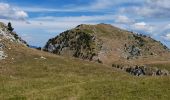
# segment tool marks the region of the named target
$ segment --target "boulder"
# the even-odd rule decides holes
[[[156,73],[156,75],[161,76],[165,76],[169,75],[169,71],[165,69],[161,70],[158,70]]]

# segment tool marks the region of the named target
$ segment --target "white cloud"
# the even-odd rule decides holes
[[[154,7],[156,7],[159,8],[157,7],[162,8],[170,8],[169,4],[170,6],[170,4],[169,0],[147,0],[147,3],[153,6]]]
[[[23,18],[28,17],[27,13],[23,11],[17,11],[15,12],[16,16],[17,16],[21,18]]]
[[[26,20],[24,19],[28,17],[28,14],[22,10],[21,10],[6,3],[0,3],[0,17],[1,19],[5,19],[20,20]]]
[[[22,7],[23,10],[30,12],[91,12],[100,11],[100,13],[103,9],[105,11],[106,9],[112,11],[114,7],[118,6],[120,4],[125,3],[132,2],[132,0],[92,0],[88,3],[90,4],[82,5],[71,5],[73,6],[66,5],[62,6],[64,7],[56,8],[44,7],[40,6],[34,7]],[[144,0],[136,0],[138,1],[133,1],[133,3],[142,3],[140,2]]]
[[[136,23],[131,26],[132,28],[132,29],[141,31],[145,31],[150,33],[151,32],[152,33],[154,29],[154,27],[153,26],[148,24],[144,22],[139,22],[137,23]]]
[[[169,18],[170,16],[169,9],[170,11],[170,1],[168,0],[143,0],[143,4],[142,2],[141,5],[125,7],[120,8],[120,12],[123,13],[134,15],[134,16],[137,15],[145,17],[158,18],[156,19],[161,18]]]
[[[164,35],[166,36],[161,36],[164,40],[169,41],[170,41],[170,33],[168,34]]]
[[[94,22],[98,21],[96,22],[102,21],[109,20],[113,21],[115,16],[116,15],[97,15],[93,16],[72,16],[58,17],[46,16],[48,17],[38,17],[31,20],[38,21],[43,21],[41,22],[46,21],[50,21],[65,22],[83,22],[81,23],[86,22]]]
[[[136,23],[132,26],[134,26],[134,28],[139,29],[144,29],[146,27],[146,23],[144,22],[138,22],[140,23]]]
[[[69,7],[65,6],[60,8],[54,8],[38,7],[22,7],[22,9],[26,10],[24,11],[33,12],[73,12],[82,11],[80,12],[88,11],[92,12],[95,11],[108,8],[113,7],[111,6],[115,5],[116,1],[114,0],[94,0],[94,1],[87,5],[82,5],[84,6],[80,5],[76,5]]]
[[[96,2],[95,2],[90,5],[90,9],[103,9],[111,7],[114,5],[115,5],[116,1],[115,3],[115,0],[96,0]]]
[[[115,22],[117,23],[124,24],[131,24],[135,22],[133,19],[131,19],[128,17],[124,15],[120,15],[116,16],[116,18]]]

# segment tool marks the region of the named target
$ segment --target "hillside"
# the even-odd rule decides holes
[[[28,46],[28,44],[23,40],[14,32],[9,30],[9,27],[5,25],[5,24],[0,22],[0,60],[5,59],[7,57],[8,57],[7,51],[6,53],[5,51],[6,49],[10,49],[12,48],[7,48],[5,43],[3,42],[8,41],[13,42],[17,44],[22,44],[24,46]]]
[[[160,60],[160,58],[166,60],[168,56],[166,55],[170,55],[169,49],[161,43],[149,37],[124,30],[115,27],[107,24],[90,25],[86,25],[82,24],[73,29],[64,32],[54,38],[50,39],[47,43],[44,49],[46,51],[61,55],[75,57],[92,61],[96,61],[102,63],[111,65],[112,64],[116,62],[128,62],[132,61],[136,62],[136,60],[142,61],[147,60],[152,58],[152,60]]]
[[[8,56],[4,59],[0,60],[0,99],[3,100],[115,100],[137,100],[135,99],[144,100],[152,99],[157,100],[170,100],[170,76],[165,76],[155,77],[157,76],[150,77],[146,76],[140,77],[135,77],[129,74],[115,68],[106,65],[93,62],[85,61],[78,59],[74,58],[70,58],[62,56],[54,55],[50,53],[41,51],[34,49],[29,48],[21,43],[15,42],[5,38],[0,41],[6,46],[2,49]],[[150,66],[158,66],[161,68],[167,68],[170,72],[170,63],[163,61],[158,62],[153,62]],[[6,34],[9,32],[2,31]]]
[[[4,60],[0,61],[0,95],[0,100],[22,100],[45,99],[45,100],[49,99],[64,100],[62,99],[69,100],[114,100],[112,99],[121,100],[123,99],[128,100],[136,99],[143,100],[149,99],[160,100],[169,100],[170,96],[169,94],[170,90],[170,76],[154,77],[134,77],[117,69],[96,63],[69,58],[62,57],[39,51],[11,43],[6,42],[7,46],[13,48],[7,51],[10,56]],[[170,65],[167,63],[168,67]]]

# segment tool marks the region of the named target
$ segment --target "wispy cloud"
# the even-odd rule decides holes
[[[144,22],[136,22],[138,23],[134,23],[132,26],[132,29],[136,30],[143,31],[147,32],[148,34],[151,33],[151,36],[154,28],[153,26],[148,24]]]
[[[28,15],[25,11],[21,10],[18,8],[12,6],[6,3],[0,3],[0,17],[1,19],[5,19],[20,20],[25,20],[28,16]]]
[[[166,18],[170,17],[170,12],[169,14],[170,6],[169,7],[170,3],[169,0],[143,0],[143,3],[139,6],[138,6],[122,7],[120,11],[123,13],[125,13],[135,15],[146,17],[156,18],[160,19],[158,18]]]
[[[132,24],[136,21],[134,19],[130,19],[130,18],[124,15],[117,15],[115,19],[117,19],[115,21],[116,23],[125,24]]]
[[[97,22],[109,20],[113,21],[113,20],[115,17],[115,15],[107,14],[105,15],[98,15],[84,16],[70,16],[56,17],[51,16],[41,17],[33,18],[32,20],[36,21],[40,21],[44,22],[45,20],[45,22],[47,21],[51,21],[55,22],[53,21],[60,22]]]
[[[76,5],[68,6],[70,5],[65,5],[62,7],[58,8],[42,7],[43,6],[35,7],[22,7],[23,10],[29,12],[88,12],[107,11],[105,10],[109,11],[113,11],[115,6],[116,7],[117,7],[123,3],[127,3],[132,1],[131,0],[92,0],[89,4],[83,5]],[[133,1],[135,3],[139,3],[144,0],[139,0],[137,1]]]
[[[163,36],[160,36],[167,41],[169,41],[170,43],[170,33],[167,34]]]

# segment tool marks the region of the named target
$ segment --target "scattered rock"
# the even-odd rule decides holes
[[[47,59],[45,57],[42,56],[39,58],[43,59]]]
[[[130,66],[118,65],[114,64],[111,66],[119,69],[120,69],[129,73],[132,75],[139,76],[144,76],[142,75],[151,76],[165,76],[169,75],[169,71],[164,69],[162,70],[155,67],[143,66],[137,66],[139,65],[134,66]]]
[[[161,75],[165,76],[169,75],[169,71],[165,69],[163,70],[159,70],[156,72],[157,73],[155,74],[161,76],[159,75],[163,76]]]
[[[127,72],[133,75],[138,76],[145,75],[146,74],[144,70],[144,67],[142,66],[143,67],[137,66],[135,68],[129,67],[131,68],[126,68],[126,72]]]

